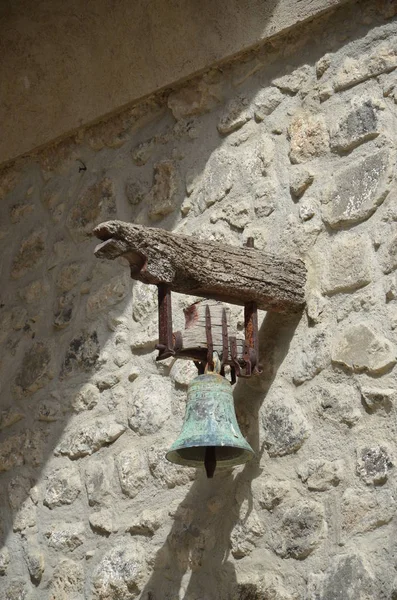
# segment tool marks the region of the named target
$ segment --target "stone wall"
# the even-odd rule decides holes
[[[0,598],[6,600],[278,600],[397,599],[395,512],[396,479],[397,239],[397,201],[394,169],[397,126],[397,22],[393,2],[359,2],[295,31],[222,70],[216,69],[165,96],[158,97],[4,170],[0,179],[2,272],[1,319],[0,507],[1,511]],[[186,388],[195,371],[187,361],[156,362],[157,313],[155,289],[131,282],[125,261],[107,262],[93,258],[93,225],[109,218],[118,218],[239,245],[253,235],[257,247],[302,258],[308,266],[307,309],[294,319],[270,313],[261,315],[260,348],[263,375],[236,383],[234,394],[239,421],[258,458],[250,463],[207,480],[204,473],[167,464],[163,454],[178,434],[184,413]],[[193,299],[174,295],[174,328],[182,327],[182,311]],[[232,309],[241,329],[241,310]]]

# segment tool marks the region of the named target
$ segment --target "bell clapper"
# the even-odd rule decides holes
[[[207,478],[213,478],[214,473],[216,469],[216,448],[213,446],[207,446],[205,450],[204,464],[206,472]]]

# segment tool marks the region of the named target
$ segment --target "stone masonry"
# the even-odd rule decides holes
[[[364,0],[346,5],[233,62],[147,100],[117,116],[4,168],[0,176],[0,234],[2,278],[0,326],[0,596],[1,600],[356,600],[397,600],[396,472],[397,356],[397,178],[395,171],[397,130],[397,11],[393,2]],[[125,260],[110,262],[94,259],[93,226],[113,217],[240,246],[252,235],[258,248],[303,259],[308,268],[307,309],[295,318],[261,313],[260,340],[262,376],[237,382],[233,393],[242,430],[256,452],[256,460],[232,471],[218,471],[212,481],[203,472],[170,465],[163,456],[181,428],[188,382],[196,375],[192,364],[182,361],[156,362],[157,318],[156,289],[131,281]],[[183,308],[195,299],[174,295],[174,330],[183,326]],[[240,308],[231,308],[237,327],[242,327]]]

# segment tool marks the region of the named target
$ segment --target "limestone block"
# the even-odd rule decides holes
[[[159,483],[161,487],[171,489],[177,486],[186,485],[196,477],[196,469],[192,468],[181,467],[173,464],[166,460],[165,455],[168,450],[171,443],[165,447],[158,447],[158,445],[151,447],[148,452],[148,459],[150,472],[154,479]]]
[[[382,253],[381,252],[380,260],[383,272],[387,274],[397,269],[397,235],[396,235],[386,242],[385,246]]]
[[[129,600],[138,595],[142,588],[144,582],[145,570],[144,549],[140,543],[134,540],[128,540],[118,544],[106,552],[94,570],[92,578],[92,600],[111,600],[116,597],[120,600]]]
[[[265,575],[259,565],[255,565],[255,570],[251,568],[246,574],[239,575],[238,582],[234,587],[230,600],[260,600],[264,599],[275,600],[296,600],[299,598],[294,591],[288,591],[284,584],[283,579],[281,576],[266,569]]]
[[[316,206],[315,202],[311,199],[304,198],[299,207],[299,215],[300,219],[304,222],[308,221],[314,217],[316,213]]]
[[[270,179],[265,179],[255,186],[255,192],[254,209],[256,217],[261,218],[270,216],[275,211],[278,191],[277,187],[274,181]]]
[[[71,341],[65,355],[62,366],[60,376],[62,379],[75,372],[89,372],[96,366],[99,356],[99,350],[100,350],[98,338],[96,331],[89,332],[84,330],[76,337]]]
[[[341,516],[342,542],[349,540],[352,536],[362,534],[379,528],[389,523],[393,518],[396,512],[395,499],[390,490],[384,489],[377,489],[373,491],[368,491],[360,489],[347,488],[343,494],[340,506]]]
[[[95,292],[89,295],[87,302],[87,318],[92,319],[96,319],[98,315],[108,310],[123,300],[131,290],[131,284],[129,274],[126,273],[121,276],[115,277],[105,283]]]
[[[184,387],[188,386],[198,374],[197,369],[193,362],[190,360],[188,361],[179,359],[174,362],[171,368],[169,376],[172,382],[177,385]]]
[[[222,208],[217,211],[213,212],[210,218],[210,222],[213,223],[223,220],[233,227],[239,230],[243,230],[252,219],[252,212],[250,203],[242,201],[238,203],[233,201],[222,204]]]
[[[314,71],[313,67],[309,65],[303,65],[303,66],[295,70],[290,73],[273,80],[272,84],[278,88],[284,93],[293,94],[297,93],[310,84],[314,84],[315,80]]]
[[[8,497],[9,503],[14,515],[13,524],[13,530],[23,532],[28,528],[36,526],[36,507],[30,495],[31,489],[31,483],[29,479],[18,475],[9,482],[8,489]]]
[[[171,161],[163,161],[155,165],[154,170],[154,183],[150,191],[146,197],[145,201],[149,207],[148,214],[149,218],[156,221],[161,219],[173,212],[176,207],[177,197],[177,174],[175,166]]]
[[[5,597],[4,595],[5,600],[28,600],[28,595],[27,597],[28,592],[26,588],[26,582],[17,580],[13,580],[7,587],[5,590]]]
[[[166,510],[162,508],[157,510],[145,509],[139,516],[134,519],[132,523],[129,523],[126,530],[133,535],[152,535],[166,522]]]
[[[352,162],[335,173],[332,183],[323,198],[324,204],[322,212],[323,220],[333,228],[354,224],[364,221],[373,214],[386,197],[391,179],[391,170],[389,165],[390,157],[389,152],[384,149]]]
[[[290,181],[290,189],[291,193],[294,198],[300,198],[312,183],[315,177],[307,170],[303,168],[295,166],[289,169]]]
[[[257,122],[261,122],[277,108],[280,104],[283,99],[283,95],[276,86],[276,88],[271,87],[262,89],[256,94],[253,100],[254,115]]]
[[[361,392],[362,398],[368,411],[373,412],[383,411],[388,414],[391,410],[395,402],[396,394],[396,390],[392,388],[376,388],[362,387]]]
[[[282,456],[296,452],[302,445],[307,438],[310,430],[309,425],[301,409],[294,399],[289,391],[280,390],[275,393],[269,393],[266,399],[266,404],[263,408],[261,421],[264,432],[264,443],[270,456]]]
[[[333,345],[332,352],[332,362],[340,364],[355,372],[368,371],[369,373],[378,374],[385,372],[394,366],[397,361],[397,348],[384,336],[366,323],[362,322],[346,328],[336,339]]]
[[[51,354],[50,349],[46,343],[38,342],[33,344],[23,357],[21,367],[15,381],[18,393],[27,394],[33,393],[47,384],[52,377],[52,373],[50,365],[51,361]]]
[[[223,135],[227,135],[240,128],[248,121],[252,118],[252,115],[247,98],[239,96],[228,102],[223,111],[217,126],[219,133]]]
[[[304,111],[297,114],[292,120],[289,127],[288,132],[290,140],[290,151],[289,156],[292,164],[299,164],[327,154],[329,150],[329,137],[324,117],[319,114],[314,114]]]
[[[44,297],[48,296],[50,289],[48,284],[44,279],[40,279],[32,282],[25,287],[19,290],[19,295],[25,304],[36,304],[42,301]]]
[[[151,375],[147,376],[139,376],[135,381],[133,385],[131,395],[128,404],[129,417],[128,422],[131,429],[140,435],[148,435],[158,432],[171,415],[171,388],[169,379],[156,375]]]
[[[57,421],[60,417],[61,413],[61,406],[59,402],[54,399],[45,399],[40,402],[38,406],[37,415],[37,419],[40,421],[49,423]]]
[[[301,343],[300,347],[296,353],[293,374],[293,383],[298,386],[311,379],[325,368],[330,361],[329,343],[326,330],[322,329],[318,329],[306,334],[305,341]]]
[[[283,558],[292,558],[303,560],[313,552],[320,544],[326,533],[326,524],[324,518],[324,510],[322,505],[316,502],[308,500],[298,500],[295,504],[285,508],[282,514],[277,533],[273,533],[272,540],[273,548],[276,553]]]
[[[88,497],[88,502],[90,506],[105,506],[113,504],[114,488],[113,464],[107,460],[94,458],[89,461],[84,470],[85,475],[84,480]]]
[[[57,302],[57,307],[54,313],[54,319],[53,324],[56,329],[63,329],[69,325],[72,320],[74,305],[75,296],[71,293],[65,293],[58,297]]]
[[[331,149],[340,152],[347,152],[352,150],[361,144],[378,136],[380,131],[379,128],[379,120],[378,116],[379,106],[372,98],[366,98],[354,103],[347,112],[348,113],[344,115],[330,128],[330,141]]]
[[[358,235],[347,232],[343,232],[334,238],[327,259],[322,253],[322,261],[319,255],[318,261],[321,260],[322,274],[322,289],[325,294],[330,294],[350,292],[360,288],[370,283],[372,278],[373,269],[373,253],[372,244],[370,238],[364,235]]]
[[[252,483],[253,495],[258,501],[260,507],[270,511],[274,509],[282,502],[283,502],[290,492],[291,488],[291,484],[287,481],[270,478],[267,476],[264,478],[257,478]]]
[[[24,419],[25,415],[19,411],[15,411],[10,408],[0,412],[0,431],[15,424],[16,423],[21,420]]]
[[[51,509],[57,506],[72,504],[81,492],[82,485],[79,473],[77,467],[73,465],[70,465],[62,468],[57,469],[49,474],[47,478],[46,488],[43,503],[46,506]]]
[[[89,514],[89,521],[90,525],[93,530],[102,534],[110,534],[113,532],[118,531],[114,524],[114,516],[112,511],[108,509],[103,509]]]
[[[250,554],[254,550],[265,531],[264,526],[256,512],[252,510],[247,518],[242,521],[238,522],[231,532],[230,540],[231,544],[231,551],[234,558],[240,559]]]
[[[207,77],[203,77],[190,84],[184,86],[169,95],[168,100],[168,106],[172,112],[175,119],[178,120],[187,118],[207,112],[214,108],[221,101],[221,91],[220,86],[215,83],[210,81]]]
[[[131,206],[135,207],[139,205],[142,200],[143,200],[147,193],[147,186],[142,182],[138,180],[134,177],[131,177],[126,180],[125,187],[125,194],[127,199]]]
[[[84,566],[81,561],[77,562],[70,559],[62,559],[55,567],[52,577],[49,594],[49,600],[79,600],[84,596],[77,596],[77,594],[82,594],[84,586]]]
[[[316,75],[318,79],[320,79],[328,69],[330,67],[331,63],[331,58],[330,54],[327,53],[322,57],[318,60],[315,66],[316,70]]]
[[[71,291],[75,287],[76,287],[80,280],[83,272],[83,265],[75,262],[61,267],[58,273],[56,281],[56,285],[59,290],[63,292],[67,292]]]
[[[71,405],[74,411],[78,413],[88,410],[92,410],[97,404],[99,400],[100,393],[98,387],[90,383],[85,383],[79,390],[72,398]]]
[[[65,455],[72,459],[76,459],[85,456],[90,455],[99,450],[102,446],[111,444],[121,436],[126,429],[126,426],[109,417],[97,417],[75,425],[64,437],[58,446],[55,452],[57,454]]]
[[[371,485],[380,485],[386,482],[393,465],[389,450],[385,446],[375,445],[370,447],[366,446],[357,450],[357,460],[356,469],[357,473],[366,484]]]
[[[44,532],[44,536],[47,540],[48,546],[57,551],[66,552],[72,552],[84,543],[85,539],[85,528],[83,523],[78,522],[74,523],[62,522],[58,522],[53,524]]]
[[[116,211],[116,201],[112,181],[108,178],[104,178],[87,188],[79,197],[69,213],[67,220],[67,226],[70,231],[73,238],[77,241],[82,241],[92,235],[92,231],[94,226],[107,219],[114,218]]]
[[[140,322],[156,311],[157,307],[157,286],[148,285],[138,281],[133,283],[133,305],[132,314],[133,318],[136,322]]]
[[[23,432],[9,437],[0,442],[0,472],[7,471],[15,467],[23,464],[24,460],[24,445],[26,436]]]
[[[337,460],[331,461],[323,459],[311,459],[298,466],[297,471],[300,478],[307,486],[309,490],[316,491],[326,491],[339,484],[344,474],[344,462],[341,460]]]
[[[313,400],[319,404],[319,412],[322,417],[336,424],[342,423],[350,427],[354,426],[362,417],[360,406],[360,394],[353,382],[348,381],[344,383],[333,384],[329,382],[318,388],[312,389]]]
[[[0,576],[4,576],[7,572],[8,567],[10,562],[10,555],[9,550],[5,545],[0,551]]]
[[[116,458],[116,465],[121,488],[123,493],[132,499],[145,487],[149,474],[147,461],[144,453],[137,448],[133,447],[120,453]]]
[[[44,571],[45,563],[44,556],[40,548],[36,535],[28,535],[24,541],[23,546],[23,551],[24,557],[30,576],[31,580],[34,585],[38,585],[40,582]]]
[[[46,235],[44,231],[32,232],[27,238],[25,238],[22,242],[18,252],[15,256],[12,266],[11,277],[18,280],[20,278],[37,267],[42,263],[45,252],[45,241]]]
[[[149,140],[141,143],[136,146],[133,150],[131,155],[134,163],[138,166],[143,166],[149,161],[153,154],[156,148],[156,140],[157,139],[153,138]]]
[[[340,91],[348,88],[368,79],[382,74],[391,71],[397,67],[397,50],[393,45],[393,38],[390,38],[391,43],[383,42],[369,48],[366,52],[360,52],[359,56],[347,56],[336,73],[333,81],[334,89]]]
[[[324,575],[319,575],[312,589],[308,600],[335,600],[338,598],[349,598],[349,600],[369,600],[376,597],[376,586],[372,574],[361,556],[357,554],[343,554],[333,557]]]

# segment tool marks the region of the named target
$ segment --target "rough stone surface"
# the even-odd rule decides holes
[[[297,470],[300,478],[307,486],[309,490],[316,491],[326,491],[338,485],[343,477],[344,469],[344,464],[342,460],[331,461],[318,459],[310,459],[310,460],[299,466]]]
[[[145,569],[142,545],[135,541],[129,541],[114,547],[106,553],[104,555],[94,571],[92,580],[93,592],[93,598],[100,600],[111,600],[116,597],[122,600],[126,600],[136,597],[142,587]]]
[[[303,444],[309,434],[309,425],[302,411],[291,395],[290,390],[288,395],[278,394],[267,398],[267,405],[262,414],[262,424],[264,432],[264,442],[270,456],[281,456],[296,452]]]
[[[44,505],[51,509],[57,506],[72,504],[80,493],[82,485],[79,473],[76,467],[72,466],[67,466],[51,473],[48,477],[45,494],[43,501]]]
[[[152,434],[160,430],[171,414],[170,384],[168,379],[154,375],[150,375],[146,377],[142,376],[137,378],[133,385],[131,396],[129,400],[129,425],[131,429],[140,435],[145,435]],[[161,399],[157,400],[157,392],[161,389]]]
[[[112,181],[108,178],[104,178],[91,186],[84,191],[68,215],[67,225],[72,235],[77,241],[82,240],[88,236],[92,235],[92,229],[100,222],[107,218],[111,218],[115,211],[116,207]]]
[[[364,447],[357,451],[357,473],[365,483],[376,485],[384,484],[388,478],[389,472],[393,466],[389,451],[383,446],[373,446],[369,447]]]
[[[338,171],[335,175],[334,180],[324,198],[323,213],[323,218],[325,222],[334,228],[361,222],[371,216],[384,200],[389,190],[390,173],[389,164],[389,154],[387,150],[380,150],[362,159],[352,162]]]
[[[83,523],[78,523],[72,524],[65,522],[58,522],[50,527],[45,531],[44,535],[47,540],[48,545],[56,551],[60,551],[65,553],[72,552],[84,543],[85,535],[85,528]]]
[[[326,154],[329,150],[329,138],[324,116],[317,114],[310,114],[305,111],[293,118],[289,127],[290,147],[290,157],[291,163],[296,164],[303,163]]]
[[[373,576],[363,559],[360,555],[354,554],[343,554],[333,558],[324,575],[318,576],[317,580],[312,589],[312,595],[309,596],[310,600],[336,600],[344,596],[352,600],[368,600],[376,594]]]
[[[83,591],[84,583],[84,566],[79,562],[74,561],[70,559],[62,559],[57,565],[54,570],[53,576],[50,588],[49,600],[68,600],[72,598],[79,598]]]
[[[373,270],[373,254],[371,241],[369,237],[357,235],[348,232],[337,235],[330,252],[329,260],[322,266],[322,289],[327,294],[350,292],[360,288],[370,283],[372,278]]]
[[[308,500],[310,501],[297,501],[295,505],[286,508],[283,513],[281,518],[279,531],[273,534],[274,551],[283,558],[291,558],[302,560],[311,554],[319,545],[325,533],[326,525],[324,519],[324,511],[321,504]]]
[[[64,440],[60,443],[56,451],[57,454],[66,455],[73,459],[79,458],[93,453],[99,450],[102,446],[110,444],[119,438],[124,432],[126,428],[123,424],[108,418],[97,418],[82,424],[65,436]]]
[[[18,279],[22,277],[30,271],[39,266],[43,259],[45,248],[45,240],[43,232],[34,232],[23,241],[15,257],[13,263],[11,275],[13,278]]]
[[[173,212],[176,207],[176,194],[177,190],[175,165],[169,161],[165,161],[156,165],[154,177],[154,184],[146,199],[149,206],[149,218],[154,221],[162,218]]]
[[[121,488],[123,493],[133,499],[144,487],[148,478],[146,459],[143,453],[136,449],[132,448],[119,454],[116,460],[117,469]]]
[[[387,489],[381,488],[371,492],[366,490],[350,488],[347,488],[343,494],[340,507],[341,509],[341,527],[342,531],[341,540],[344,543],[349,540],[353,536],[362,534],[385,526],[392,520],[396,512],[394,495]]]
[[[46,384],[51,376],[50,365],[51,357],[50,350],[47,345],[41,342],[37,342],[27,351],[23,358],[20,372],[16,379],[16,386],[20,389],[22,393],[27,394],[32,393]]]
[[[332,361],[354,371],[367,371],[370,373],[379,374],[388,370],[396,364],[397,360],[397,349],[387,338],[377,332],[366,323],[359,323],[350,327],[336,339],[332,352]]]
[[[391,71],[396,50],[397,23],[387,0],[336,1],[334,11],[244,55],[126,109],[56,145],[37,152],[0,171],[0,236],[2,279],[0,311],[0,600],[177,600],[391,600],[396,594],[396,507],[395,454],[397,290],[397,192],[395,166],[396,70]],[[114,218],[240,247],[252,236],[256,249],[305,261],[308,273],[305,311],[292,317],[274,313],[258,313],[261,375],[239,380],[233,390],[240,429],[255,451],[255,459],[232,470],[218,468],[208,481],[204,470],[173,465],[164,456],[179,433],[186,405],[186,388],[198,372],[190,360],[156,361],[158,337],[157,288],[133,281],[125,258],[110,261],[94,258],[92,228],[101,221]],[[184,309],[198,299],[172,293],[172,331],[184,330]],[[230,327],[244,337],[243,306],[230,307]],[[285,1],[261,3],[284,21]],[[101,32],[119,19],[119,4],[102,24]],[[26,99],[37,86],[27,70],[30,84]],[[71,60],[77,71],[85,61]]]
[[[376,107],[371,99],[366,99],[349,111],[347,115],[342,118],[331,132],[330,141],[331,148],[335,150],[345,152],[350,151],[362,143],[374,138],[379,134],[378,123],[378,105]]]

